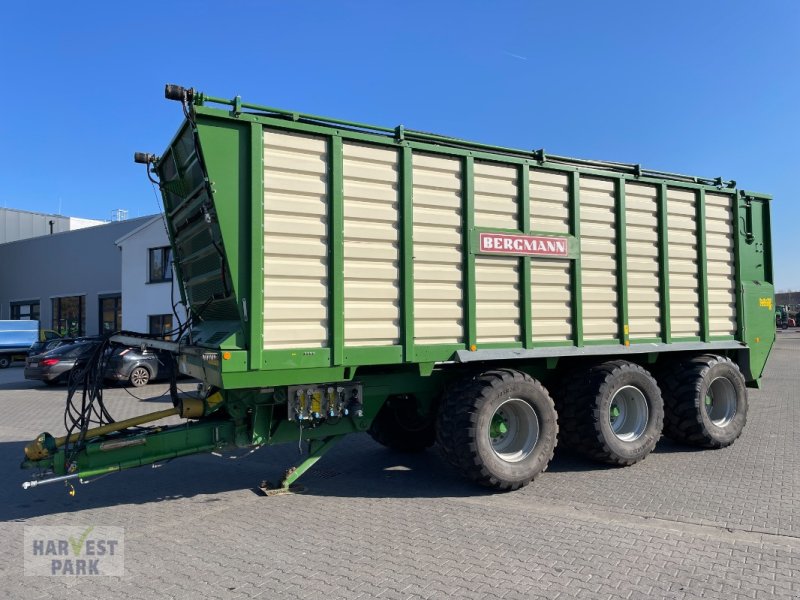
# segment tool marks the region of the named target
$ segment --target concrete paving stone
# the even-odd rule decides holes
[[[61,434],[64,392],[22,380],[19,366],[0,372],[0,534],[0,596],[23,600],[38,598],[263,598],[504,598],[777,598],[800,598],[800,371],[800,331],[781,332],[760,390],[750,390],[750,413],[744,435],[731,447],[717,451],[695,451],[662,439],[648,459],[627,469],[605,468],[558,450],[547,472],[522,491],[491,495],[460,479],[434,452],[408,456],[384,450],[365,435],[352,435],[319,462],[320,476],[306,475],[307,495],[264,498],[253,491],[260,479],[276,479],[297,457],[297,445],[263,449],[239,461],[201,455],[172,461],[159,468],[131,470],[78,487],[72,498],[60,484],[23,491],[18,485],[30,475],[17,468],[24,444],[41,431]],[[21,573],[24,525],[102,524],[126,527],[126,577],[78,579],[26,577]],[[151,399],[138,402],[120,388],[107,391],[106,401],[115,418],[125,418],[168,406],[163,385],[155,384],[136,392]]]

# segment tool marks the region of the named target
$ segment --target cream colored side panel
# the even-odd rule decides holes
[[[343,143],[344,240],[344,324],[345,344],[350,347],[395,345],[400,343],[399,256],[398,152],[394,150],[352,143]]]
[[[700,323],[696,223],[696,197],[694,192],[668,188],[667,195],[667,217],[668,231],[671,337],[700,336]]]
[[[534,342],[553,341],[570,341],[572,337],[570,271],[571,261],[567,260],[541,259],[531,258],[531,320],[532,334]]]
[[[661,335],[660,314],[658,235],[657,196],[655,187],[627,182],[625,187],[626,213],[627,280],[628,286],[628,321],[630,338],[655,338]]]
[[[461,188],[461,168],[459,159],[444,158],[414,153],[413,158],[413,207],[415,343],[420,344],[464,343],[462,272]]]
[[[582,287],[584,340],[607,340],[618,337],[616,266],[616,247],[614,181],[607,179],[584,177],[580,178],[580,196]]]
[[[327,286],[328,280],[327,199],[327,147],[325,138],[264,130],[264,349],[323,347],[328,346],[328,305]]]
[[[483,343],[510,342],[520,341],[519,270],[518,271],[519,259],[514,257],[475,256],[476,303],[476,339],[479,346]]]
[[[513,229],[518,229],[518,172],[517,168],[485,162],[474,161],[474,221],[476,227],[483,227]]]
[[[530,213],[530,230],[569,234],[569,182],[566,174],[531,169],[529,179]]]
[[[733,335],[737,332],[736,309],[734,239],[732,200],[730,195],[707,193],[705,197],[707,272],[709,312],[709,334],[713,336],[722,335]]]
[[[531,258],[531,328],[534,342],[555,341],[570,341],[572,334],[570,280],[570,271],[571,261]],[[530,228],[535,231],[542,231],[569,234],[569,182],[567,174],[531,169],[529,177],[530,219]]]

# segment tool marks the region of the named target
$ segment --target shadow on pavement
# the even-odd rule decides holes
[[[256,462],[238,464],[209,455],[198,455],[164,463],[157,468],[146,466],[96,478],[84,485],[74,480],[75,496],[69,496],[70,487],[64,483],[52,483],[25,490],[21,487],[23,482],[35,479],[36,471],[19,469],[26,441],[0,443],[0,512],[0,521],[23,521],[30,518],[44,515],[75,512],[119,505],[163,502],[200,495],[215,494],[254,487],[260,482],[257,473],[264,477],[264,466]]]
[[[54,386],[49,386],[40,381],[23,379],[19,381],[13,381],[4,383],[0,383],[0,391],[6,390],[10,391],[33,390],[45,392],[49,390],[58,391],[62,391],[66,390],[66,385]]]
[[[0,521],[21,521],[43,515],[77,512],[101,507],[158,502],[243,490],[256,490],[262,479],[278,484],[286,469],[300,459],[295,444],[267,447],[239,460],[209,455],[184,457],[155,468],[146,466],[101,477],[83,485],[73,481],[76,493],[74,497],[69,495],[69,487],[63,483],[52,483],[25,490],[21,486],[23,481],[34,479],[35,471],[19,469],[26,441],[0,442]],[[355,440],[344,440],[324,457],[300,481],[311,495],[370,498],[464,497],[484,495],[488,492],[461,478],[432,451],[416,454],[400,454],[379,446],[363,435],[354,435]]]
[[[246,449],[231,453],[240,460],[204,454],[177,459],[157,468],[146,466],[98,478],[85,485],[75,483],[76,497],[69,497],[69,488],[62,483],[47,484],[26,491],[21,488],[22,482],[33,478],[35,472],[18,469],[26,442],[0,442],[0,481],[6,483],[0,490],[0,521],[22,520],[41,515],[78,511],[109,506],[158,502],[244,490],[257,491],[258,484],[264,479],[277,486],[286,469],[302,459],[295,444],[263,448],[249,455]],[[307,495],[349,498],[413,498],[476,497],[493,493],[462,478],[432,449],[426,452],[410,454],[394,452],[376,444],[363,433],[344,439],[299,480]],[[620,468],[594,462],[558,448],[546,473],[585,472]],[[662,453],[697,451],[662,439],[654,452]]]
[[[560,473],[571,472],[601,471],[618,468],[611,465],[601,463],[588,459],[581,455],[563,447],[557,447],[554,458],[550,463],[546,472]]]
[[[679,443],[673,441],[662,437],[653,452],[657,454],[667,454],[690,453],[696,453],[700,452],[713,451],[711,450]]]
[[[547,471],[556,473],[569,472],[578,472],[610,470],[624,468],[614,465],[605,464],[588,459],[568,449],[561,447],[557,447],[554,459],[551,462]],[[654,449],[652,454],[695,453],[704,451],[704,449],[680,444],[674,442],[666,438],[661,438]]]

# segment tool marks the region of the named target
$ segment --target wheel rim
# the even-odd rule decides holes
[[[505,462],[518,462],[523,460],[531,454],[539,438],[539,419],[533,407],[526,401],[515,398],[511,398],[502,403],[493,414],[488,433],[492,449],[496,456]]]
[[[131,375],[131,379],[132,383],[136,386],[140,386],[146,384],[149,377],[146,371],[142,368],[138,368],[133,371]]]
[[[731,381],[723,377],[713,379],[708,388],[704,401],[704,409],[708,417],[712,424],[718,427],[723,427],[729,424],[733,419],[737,410],[737,398],[736,391]]]
[[[609,422],[613,433],[618,439],[628,442],[634,441],[641,437],[646,429],[649,417],[648,403],[643,393],[637,388],[633,386],[626,386],[619,389],[613,396],[609,409]]]

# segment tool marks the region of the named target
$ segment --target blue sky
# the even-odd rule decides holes
[[[156,212],[159,207],[141,166],[132,163],[133,151],[162,152],[181,120],[180,106],[163,99],[163,84],[173,82],[227,98],[239,94],[248,101],[384,125],[398,125],[519,148],[546,148],[550,153],[640,163],[649,168],[737,180],[743,188],[772,194],[777,289],[800,289],[800,254],[796,240],[800,220],[794,179],[800,172],[796,148],[800,135],[800,4],[794,0],[748,1],[595,2],[587,1],[236,2],[82,3],[16,3],[4,6],[0,26],[0,109],[0,206],[107,219],[114,208],[127,208],[131,217]]]

